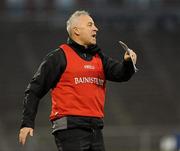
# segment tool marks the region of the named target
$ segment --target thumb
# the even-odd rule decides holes
[[[131,57],[128,51],[126,51],[124,55],[124,59],[127,61],[131,60]]]
[[[33,136],[33,130],[34,129],[30,130],[30,136]]]

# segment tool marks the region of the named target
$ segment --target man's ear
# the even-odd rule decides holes
[[[80,33],[79,29],[76,27],[75,28],[74,26],[73,31],[75,35],[79,35]]]

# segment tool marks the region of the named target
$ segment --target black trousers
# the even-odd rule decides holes
[[[103,139],[103,135],[101,129],[88,129],[80,128],[76,128],[74,129],[60,130],[55,132],[54,134],[55,138],[55,142],[57,146],[58,150],[59,151],[105,151],[104,143]]]

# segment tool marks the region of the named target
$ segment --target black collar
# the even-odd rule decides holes
[[[78,51],[80,53],[84,53],[94,55],[100,51],[101,51],[99,47],[96,45],[91,45],[87,47],[89,48],[86,48],[83,46],[77,43],[70,38],[68,38],[67,43],[69,45],[76,51]]]

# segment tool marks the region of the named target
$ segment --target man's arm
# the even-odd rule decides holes
[[[132,50],[130,55],[128,52],[125,52],[124,56],[124,60],[121,62],[117,60],[112,59],[112,58],[105,55],[101,52],[99,54],[102,60],[104,69],[105,77],[106,75],[106,80],[118,82],[128,81],[132,76],[135,73],[133,63],[137,64],[136,63],[137,56],[136,55]]]
[[[65,56],[63,52],[58,49],[57,49],[46,56],[42,63],[40,65],[37,71],[32,79],[29,84],[26,90],[25,91],[24,103],[23,110],[23,114],[21,127],[19,135],[19,142],[23,144],[25,144],[26,138],[29,134],[32,136],[34,127],[35,119],[38,108],[38,105],[40,100],[51,88],[55,87],[55,86],[61,75],[64,71],[66,64]]]

